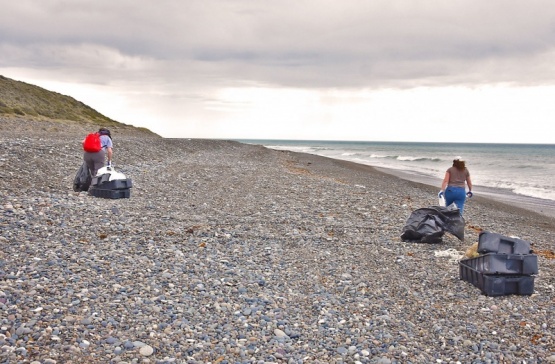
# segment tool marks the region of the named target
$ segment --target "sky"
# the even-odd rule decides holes
[[[191,138],[400,141],[512,143],[555,143],[551,128],[555,115],[555,7],[552,0],[405,0],[159,0],[155,1],[107,0],[0,0],[0,75],[39,86],[75,98],[118,122],[147,128],[165,137]]]

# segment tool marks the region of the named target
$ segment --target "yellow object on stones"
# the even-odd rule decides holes
[[[474,258],[479,256],[480,255],[477,250],[478,248],[478,242],[476,242],[470,246],[466,251],[464,257],[467,258]]]

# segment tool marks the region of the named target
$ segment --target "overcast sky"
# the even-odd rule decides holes
[[[470,0],[403,1],[387,0],[168,0],[146,1],[116,0],[0,0],[0,74],[74,97],[107,116],[124,123],[146,127],[165,137],[253,139],[313,139],[340,140],[555,143],[551,128],[555,118],[555,5],[554,1]]]

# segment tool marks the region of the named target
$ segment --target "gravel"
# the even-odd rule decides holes
[[[72,181],[82,161],[80,143],[90,126],[0,117],[0,363],[462,363],[555,363],[555,287],[553,255],[554,219],[484,199],[472,199],[465,208],[466,227],[464,243],[446,233],[442,245],[410,244],[400,241],[401,230],[413,209],[434,205],[437,188],[399,179],[365,166],[308,155],[221,140],[169,139],[147,136],[131,128],[111,129],[114,140],[114,167],[133,181],[130,199],[98,199],[72,190]],[[531,241],[540,261],[533,296],[487,297],[472,285],[459,279],[458,262],[440,253],[450,248],[463,253],[475,240],[482,229]]]

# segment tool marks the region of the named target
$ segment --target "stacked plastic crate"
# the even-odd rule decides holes
[[[119,173],[103,173],[92,178],[91,186],[89,189],[89,194],[95,197],[107,198],[108,199],[130,198],[130,188],[132,187],[132,183],[131,179],[127,178],[123,175]],[[119,179],[113,179],[114,177]]]
[[[524,240],[485,231],[479,234],[478,249],[479,256],[475,258],[464,259],[459,262],[460,279],[471,283],[488,296],[498,296],[514,294],[521,295],[532,295],[534,288],[534,275],[538,274],[538,262],[537,255],[532,254],[531,244]]]

